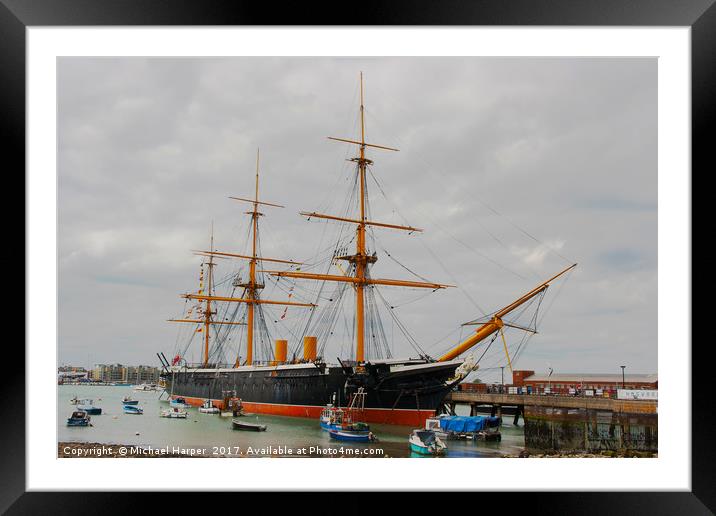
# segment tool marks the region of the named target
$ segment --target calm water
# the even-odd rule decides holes
[[[381,449],[388,457],[421,457],[409,451],[408,437],[413,427],[371,424],[371,429],[380,441],[375,443],[339,443],[330,439],[328,432],[321,430],[317,420],[302,418],[262,415],[241,417],[242,421],[263,423],[269,428],[264,432],[234,431],[231,427],[231,418],[199,413],[196,408],[188,408],[188,419],[172,419],[159,417],[160,410],[169,407],[165,399],[160,401],[160,392],[134,391],[131,387],[109,386],[62,386],[58,387],[58,441],[96,442],[109,444],[146,445],[154,447],[175,446],[207,449],[210,457],[214,446],[226,448],[231,455],[238,446],[243,452],[249,447],[257,449],[282,446],[294,449],[316,447],[338,456],[340,448]],[[504,418],[501,442],[446,441],[448,448],[447,457],[492,457],[507,454],[517,454],[524,449],[524,427],[511,425],[511,416]],[[92,427],[66,427],[66,421],[75,407],[68,401],[75,397],[95,399],[95,406],[102,408],[102,415],[91,415]],[[144,410],[144,415],[123,414],[121,399],[127,395],[133,396]]]

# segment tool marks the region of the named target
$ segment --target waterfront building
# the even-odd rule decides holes
[[[122,383],[126,382],[127,372],[127,368],[121,364],[114,364],[110,365],[104,364],[96,364],[92,376],[93,380],[109,383]]]
[[[465,391],[485,393],[493,393],[546,394],[544,393],[571,395],[588,391],[598,392],[602,395],[615,395],[618,389],[637,390],[658,390],[658,374],[634,374],[578,373],[546,374],[536,375],[533,370],[514,370],[512,374],[512,383],[506,384],[462,383],[458,386],[460,391]]]
[[[133,384],[152,383],[158,383],[160,371],[155,367],[144,365],[140,365],[138,366],[128,366],[126,369],[127,373],[125,382]]]
[[[608,392],[612,392],[622,388],[634,390],[658,390],[658,374],[635,374],[629,373],[622,375],[622,373],[607,374],[603,373],[569,373],[537,374],[529,370],[513,371],[513,381],[512,386],[527,388],[532,392],[541,393],[547,388],[552,394],[572,394],[576,390],[598,390]]]

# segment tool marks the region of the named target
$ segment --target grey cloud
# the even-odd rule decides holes
[[[400,148],[399,153],[373,152],[373,171],[388,199],[371,183],[372,213],[384,220],[426,228],[425,235],[380,232],[381,246],[423,276],[461,286],[410,303],[419,293],[386,289],[385,294],[420,343],[437,353],[460,337],[459,324],[481,315],[478,307],[493,311],[565,265],[562,255],[581,263],[555,299],[556,284],[544,304],[552,306],[516,366],[571,371],[610,371],[624,361],[634,373],[656,371],[656,228],[656,59],[435,58],[207,58],[203,59],[65,58],[58,60],[59,354],[60,362],[148,362],[158,349],[172,353],[178,330],[164,322],[184,306],[177,294],[195,288],[198,263],[188,250],[206,247],[212,219],[218,247],[238,251],[247,233],[243,207],[226,197],[251,195],[256,149],[262,148],[261,196],[288,206],[285,210],[267,210],[262,241],[264,254],[297,259],[311,258],[336,227],[297,217],[298,210],[337,210],[350,183],[346,146],[326,140],[326,136],[353,137],[357,129],[357,73],[365,70],[368,141]],[[381,253],[374,275],[405,277],[406,271]],[[395,334],[395,355],[407,355],[413,351]],[[520,230],[558,248],[556,255]],[[453,339],[434,344],[454,329]]]

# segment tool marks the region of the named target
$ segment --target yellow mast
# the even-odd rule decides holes
[[[578,265],[575,263],[533,289],[512,303],[497,311],[491,319],[480,326],[476,329],[475,333],[466,339],[461,343],[438,359],[440,362],[450,360],[458,356],[494,333],[501,330],[503,326],[509,325],[501,321],[503,317],[547,289],[550,283]]]
[[[361,71],[360,78],[360,105],[361,135],[360,156],[358,161],[360,189],[360,221],[357,228],[356,251],[356,277],[359,281],[355,283],[356,303],[356,361],[360,362],[364,361],[364,286],[366,262],[365,241],[365,172],[366,168],[365,151],[364,101],[363,100],[363,77]]]
[[[211,300],[206,298],[206,304],[204,316],[204,343],[203,364],[205,368],[208,364],[209,356],[209,330],[211,323],[212,310],[211,309]],[[208,265],[209,269],[208,272],[207,293],[211,296],[212,288],[213,267],[214,265],[213,256],[210,256]],[[213,252],[214,243],[213,223],[212,221],[211,238],[211,243],[210,248]]]
[[[366,146],[386,150],[395,151],[399,149],[368,143],[365,139],[365,129],[363,75],[361,71],[360,76],[360,116],[361,130],[360,141],[341,138],[329,137],[329,139],[359,145],[359,156],[350,160],[357,163],[359,190],[359,219],[354,219],[321,214],[313,212],[300,212],[305,216],[347,222],[356,224],[356,251],[354,255],[337,257],[355,264],[355,276],[343,276],[292,271],[264,271],[278,277],[288,277],[300,279],[311,279],[329,281],[348,282],[352,283],[355,289],[355,320],[356,350],[355,358],[357,362],[365,362],[365,313],[364,290],[367,285],[386,285],[438,289],[450,286],[437,283],[383,279],[374,279],[367,276],[368,266],[376,261],[376,257],[368,255],[365,241],[366,226],[372,226],[403,230],[411,232],[422,230],[409,226],[402,226],[366,220],[366,168],[373,162],[365,157]]]
[[[249,286],[247,291],[249,299],[255,299],[256,287],[256,244],[258,215],[258,192],[259,170],[259,151],[257,148],[256,167],[255,194],[254,198],[252,215],[252,257],[249,262]],[[247,354],[246,363],[250,366],[253,362],[253,342],[254,320],[254,303],[250,302],[247,306],[248,315],[247,318]]]

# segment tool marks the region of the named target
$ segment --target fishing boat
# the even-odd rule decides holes
[[[344,410],[329,403],[321,413],[320,422],[321,429],[329,431],[332,430],[368,434],[370,430],[370,426],[366,422],[356,421],[356,416],[363,413],[364,407],[365,392],[363,388],[359,388],[358,392],[353,396],[348,407]]]
[[[137,400],[135,400],[129,396],[125,396],[124,398],[123,396],[122,403],[124,405],[136,405],[140,402]]]
[[[421,429],[415,429],[411,434],[409,438],[409,444],[411,451],[423,455],[431,455],[435,456],[444,454],[447,449],[447,447],[434,431]]]
[[[220,409],[214,406],[212,401],[208,399],[207,399],[198,410],[201,413],[212,414],[216,414],[220,413]]]
[[[377,440],[373,433],[368,431],[366,432],[359,431],[339,430],[329,430],[330,438],[336,440],[340,441],[357,442],[373,442]]]
[[[222,391],[222,399],[220,403],[220,417],[237,417],[246,415],[243,409],[242,400],[236,396],[236,392],[233,390]]]
[[[336,430],[341,428],[343,424],[343,417],[344,413],[342,409],[333,405],[332,403],[328,403],[321,413],[319,421],[320,427],[324,430]]]
[[[124,405],[123,407],[123,411],[125,414],[129,414],[142,415],[143,413],[143,409],[135,405]]]
[[[250,423],[236,419],[232,419],[232,427],[234,430],[257,431],[266,431],[267,427],[266,425],[255,423]]]
[[[84,426],[89,426],[91,418],[89,416],[85,411],[78,410],[73,412],[71,416],[67,420],[67,425],[72,427],[77,426],[77,427]]]
[[[160,413],[160,417],[171,418],[186,419],[188,415],[187,411],[181,408],[177,407],[173,407],[171,408],[162,410]]]
[[[94,400],[90,399],[82,399],[77,402],[76,406],[78,410],[83,411],[91,415],[100,415],[103,410],[99,407],[94,407]]]
[[[343,213],[332,215],[311,211],[300,212],[303,217],[335,225],[335,235],[329,247],[321,246],[311,263],[264,256],[260,250],[259,220],[267,210],[284,207],[259,197],[260,160],[258,151],[252,197],[230,197],[235,201],[248,204],[249,228],[244,252],[227,252],[214,249],[213,228],[208,249],[192,251],[201,258],[198,289],[179,296],[192,303],[170,322],[192,325],[191,336],[177,345],[172,362],[159,352],[162,368],[161,378],[168,390],[195,407],[209,399],[219,403],[223,390],[236,389],[247,412],[319,419],[335,392],[348,399],[362,388],[366,394],[362,421],[387,424],[420,425],[442,407],[446,395],[480,365],[472,354],[462,357],[478,344],[501,335],[504,344],[503,327],[517,328],[534,333],[536,328],[520,326],[518,318],[539,306],[550,284],[577,265],[571,265],[506,306],[463,324],[477,327],[474,332],[435,357],[426,353],[380,291],[384,288],[417,289],[431,294],[454,286],[422,278],[379,245],[377,234],[381,229],[402,232],[408,236],[423,231],[410,225],[379,222],[370,217],[369,180],[374,178],[374,162],[367,152],[395,152],[394,148],[366,142],[362,73],[360,82],[359,137],[329,139],[357,148],[356,156],[348,160],[352,175]],[[416,354],[410,357],[394,358],[379,312],[388,313]],[[417,278],[389,279],[373,274],[379,251]],[[184,357],[196,334],[201,336],[201,363],[188,363]],[[352,356],[329,361],[328,344],[353,351]],[[296,314],[296,328],[290,331],[279,326],[289,311]],[[241,264],[216,280],[218,264]],[[288,339],[272,339],[272,330],[295,336],[288,354]],[[267,284],[286,295],[263,296]],[[346,327],[345,337],[337,337],[333,329]],[[271,309],[283,309],[281,315],[270,313]],[[268,329],[271,322],[279,329]]]

